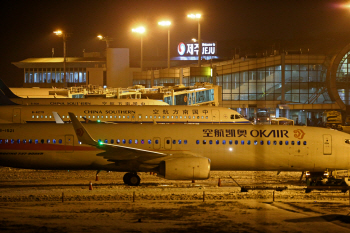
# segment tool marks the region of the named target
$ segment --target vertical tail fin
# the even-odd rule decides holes
[[[9,98],[20,98],[20,97],[14,94],[9,88],[2,80],[1,78],[0,81],[0,90],[2,90],[5,95]]]
[[[3,105],[19,105],[13,102],[6,96],[2,90],[0,90],[0,106]]]

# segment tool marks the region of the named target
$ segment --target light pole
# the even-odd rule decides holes
[[[63,67],[64,77],[63,79],[64,87],[67,87],[66,72],[66,45],[67,35],[68,37],[67,33],[64,32],[60,30],[55,30],[57,31],[52,32],[58,36],[63,38],[63,57],[64,55],[63,62]]]
[[[105,41],[106,43],[106,48],[109,48],[110,46],[110,42],[113,41],[113,38],[107,36],[105,37],[101,35],[98,35],[97,38],[102,41]]]
[[[140,65],[141,71],[142,73],[143,67],[143,38],[142,36],[145,31],[145,28],[143,27],[139,27],[131,30],[133,31],[131,32],[135,32],[140,34],[141,36],[141,58]]]
[[[191,14],[187,15],[188,18],[197,19],[198,19],[198,66],[201,67],[201,63],[202,47],[201,37],[200,26],[200,22],[201,14]]]
[[[162,26],[167,26],[168,28],[168,52],[167,57],[168,55],[167,59],[168,71],[169,73],[170,65],[170,28],[171,22],[169,21],[162,21],[157,23]]]

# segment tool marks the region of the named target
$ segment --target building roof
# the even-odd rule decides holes
[[[12,62],[12,65],[13,64],[19,68],[59,68],[63,67],[63,57],[57,57],[49,58],[51,57],[48,57],[44,58],[28,58],[24,60],[17,62]],[[66,57],[66,66],[69,67],[95,67],[95,64],[105,64],[106,62],[106,58],[102,57]]]

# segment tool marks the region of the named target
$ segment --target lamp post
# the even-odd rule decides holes
[[[142,73],[143,67],[143,38],[142,36],[145,31],[145,28],[143,27],[140,27],[132,29],[132,32],[135,32],[140,34],[141,36],[141,58],[140,65],[141,71]]]
[[[110,42],[113,41],[113,38],[107,36],[105,37],[101,35],[98,35],[97,38],[102,41],[105,41],[106,43],[106,48],[109,48],[110,46]]]
[[[200,26],[200,22],[201,14],[191,14],[187,15],[188,18],[197,19],[198,19],[198,66],[201,67],[201,62],[202,48],[201,37]]]
[[[167,26],[168,28],[168,48],[167,61],[168,71],[170,68],[170,28],[171,22],[169,21],[162,21],[157,23],[162,26]]]
[[[52,32],[58,36],[63,38],[63,67],[64,77],[63,84],[64,82],[64,87],[67,87],[66,74],[66,45],[67,35],[68,37],[67,33],[64,32],[60,30],[55,30],[57,31]]]

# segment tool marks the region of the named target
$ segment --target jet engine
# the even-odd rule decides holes
[[[195,157],[189,158],[176,158],[167,160],[161,162],[160,167],[159,175],[166,179],[175,180],[199,180],[208,179],[210,175],[210,166],[211,162],[209,158]]]

